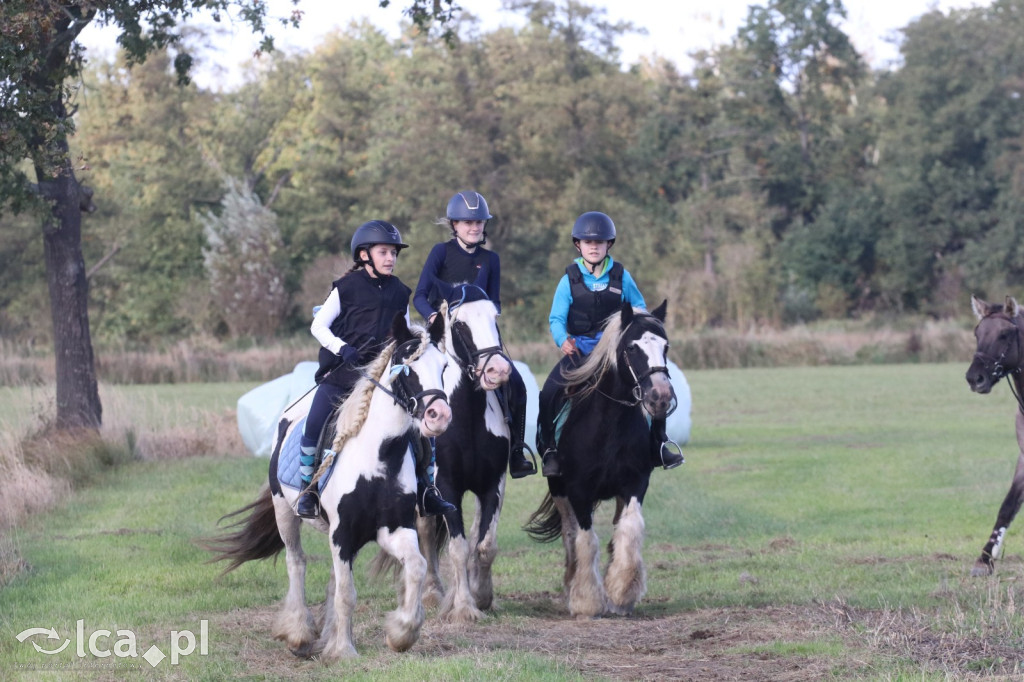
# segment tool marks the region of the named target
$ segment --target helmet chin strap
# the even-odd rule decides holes
[[[369,265],[372,271],[377,278],[382,279],[392,276],[390,275],[386,275],[378,271],[371,255],[368,249],[364,249],[367,254],[367,260],[360,259],[359,263],[362,265]]]

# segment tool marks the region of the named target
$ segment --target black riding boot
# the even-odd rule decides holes
[[[538,419],[536,443],[538,451],[542,453],[542,475],[545,477],[556,477],[561,475],[560,465],[559,467],[557,448],[553,443],[554,439],[554,428],[553,417],[549,419],[542,415]]]
[[[434,453],[432,439],[420,438],[418,447],[413,447],[416,455],[417,496],[418,504],[421,516],[426,517],[447,513],[456,510],[455,506],[445,500],[434,483]]]
[[[666,470],[674,468],[684,463],[685,459],[679,445],[667,437],[666,420],[662,419],[651,419],[651,438],[653,449],[653,457],[656,466],[661,466]]]
[[[507,387],[503,387],[498,390],[498,396],[509,430],[510,449],[509,460],[509,473],[512,478],[516,479],[535,474],[537,470],[534,460],[534,453],[530,449],[530,461],[525,457],[524,449],[529,450],[529,446],[525,441],[526,418],[525,406],[516,406],[525,408],[513,411],[510,398],[506,393]]]
[[[318,466],[315,447],[302,447],[300,454],[300,475],[302,490],[297,500],[296,513],[299,517],[310,519],[320,518],[320,507],[317,486],[311,484],[313,474]]]

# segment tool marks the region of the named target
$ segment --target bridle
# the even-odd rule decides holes
[[[364,374],[366,378],[378,388],[393,399],[396,405],[402,406],[410,416],[418,420],[422,420],[427,410],[437,399],[447,404],[448,400],[447,394],[442,389],[427,389],[413,394],[408,385],[409,365],[404,363],[392,365],[391,374],[392,378],[391,385],[394,390],[388,388],[372,377]],[[393,352],[392,357],[401,357],[405,349],[411,349],[408,355],[413,356],[420,343],[428,343],[420,339],[411,339],[398,346]]]
[[[449,302],[448,312],[449,318],[449,326],[452,335],[454,355],[463,372],[476,381],[484,374],[489,364],[495,357],[500,358],[511,364],[510,358],[503,352],[503,348],[499,345],[473,350],[455,323],[458,308],[466,301],[466,289],[473,288],[479,290],[483,295],[485,299],[489,300],[482,288],[473,284],[467,284],[460,287],[460,297]],[[482,357],[484,361],[478,369]]]
[[[633,386],[631,390],[632,401],[617,398],[597,389],[597,392],[608,399],[625,406],[632,407],[639,405],[647,412],[647,409],[643,402],[643,382],[655,374],[663,373],[668,380],[670,376],[667,365],[649,367],[646,371],[638,374],[629,358],[628,350],[624,347],[620,352],[627,368],[633,379]],[[672,414],[678,405],[678,401],[674,400],[665,416]],[[659,329],[660,335],[664,337],[664,332]]]
[[[1008,344],[997,358],[977,350],[974,355],[974,360],[979,361],[982,365],[992,367],[990,372],[993,384],[1011,374],[1020,375],[1022,370],[1020,363],[1022,359],[1022,330],[1009,316],[1002,313],[996,313],[988,317],[998,317],[1010,322],[1014,329],[1017,362],[1017,366],[1007,367],[1003,363],[1012,345]],[[1024,397],[1019,393],[1015,381],[1007,380],[1011,392],[1014,396],[1022,413],[1024,413]]]

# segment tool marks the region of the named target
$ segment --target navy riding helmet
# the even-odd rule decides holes
[[[402,242],[401,234],[396,227],[390,223],[380,220],[373,220],[363,224],[356,229],[351,241],[351,254],[354,262],[361,263],[358,254],[361,249],[368,249],[376,244],[388,244],[396,246],[399,251],[409,246]]]
[[[461,220],[465,221],[486,220],[492,219],[487,203],[482,195],[474,191],[461,191],[452,196],[447,205],[446,216],[448,220],[453,221]]]
[[[607,241],[613,244],[616,238],[616,230],[613,221],[604,213],[593,211],[581,214],[575,222],[571,234],[573,241],[582,240]]]

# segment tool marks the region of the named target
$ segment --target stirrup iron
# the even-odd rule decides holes
[[[685,463],[685,458],[682,450],[678,443],[671,439],[667,439],[660,444],[659,455],[664,469],[671,469]],[[666,462],[666,452],[669,456],[669,462]],[[678,461],[675,460],[678,456]]]

